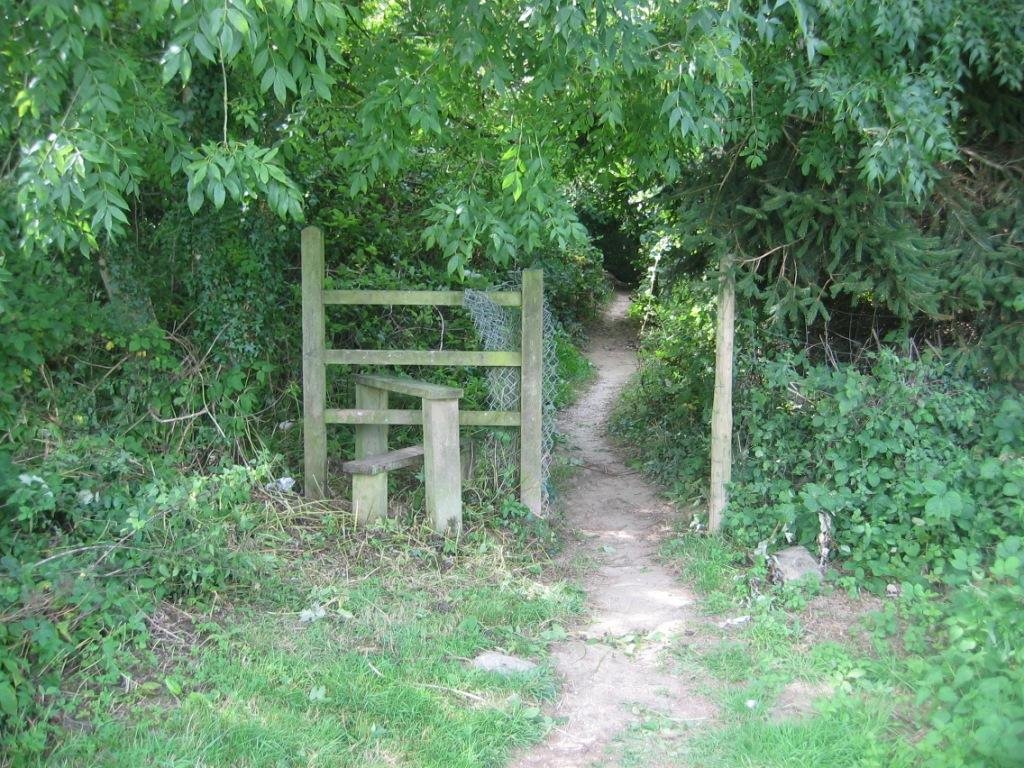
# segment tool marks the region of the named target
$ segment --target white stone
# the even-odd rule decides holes
[[[772,560],[776,577],[779,582],[784,583],[796,581],[808,576],[812,576],[816,579],[820,579],[821,574],[817,560],[803,546],[793,546],[779,551],[772,556]]]
[[[489,651],[478,655],[471,663],[474,668],[501,674],[511,674],[528,672],[536,669],[537,664],[529,660],[497,652]]]

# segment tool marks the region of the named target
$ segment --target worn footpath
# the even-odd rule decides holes
[[[685,726],[703,723],[714,716],[714,706],[697,692],[699,681],[667,673],[664,651],[673,638],[695,632],[702,622],[695,614],[696,596],[657,560],[657,549],[679,515],[640,475],[629,469],[607,435],[606,420],[627,381],[636,369],[635,334],[625,317],[629,296],[619,292],[591,333],[587,355],[597,368],[597,379],[578,404],[564,415],[562,429],[577,468],[564,502],[566,521],[574,539],[567,547],[566,557],[590,562],[583,584],[588,596],[589,622],[552,649],[555,668],[563,683],[561,697],[548,713],[559,722],[546,741],[513,760],[515,768],[581,768],[613,760],[615,737],[647,714],[657,713]]]

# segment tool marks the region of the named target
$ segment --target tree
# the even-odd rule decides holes
[[[28,5],[7,2],[0,6],[0,89],[10,100],[0,117],[0,141],[6,150],[0,172],[4,248],[94,250],[102,239],[124,236],[134,204],[144,189],[165,195],[183,187],[194,212],[207,201],[219,209],[228,198],[242,202],[260,198],[283,217],[302,218],[300,189],[283,168],[278,150],[295,115],[331,98],[331,89],[343,60],[343,40],[358,19],[358,10],[331,2],[274,2],[235,0],[92,2],[46,0]]]

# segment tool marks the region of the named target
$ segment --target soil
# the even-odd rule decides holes
[[[714,705],[698,693],[698,680],[667,673],[665,650],[672,639],[701,626],[703,621],[695,612],[697,597],[657,560],[658,547],[682,515],[641,476],[629,469],[607,435],[607,417],[637,365],[634,349],[636,333],[625,317],[629,298],[619,291],[591,332],[587,353],[597,370],[597,379],[575,407],[564,414],[562,428],[579,467],[564,498],[565,515],[573,540],[567,548],[566,558],[584,559],[594,564],[582,582],[588,596],[590,622],[553,647],[553,662],[563,683],[561,699],[547,712],[559,723],[546,741],[513,761],[515,768],[584,768],[602,760],[617,735],[654,712],[682,724],[698,724],[715,717]]]

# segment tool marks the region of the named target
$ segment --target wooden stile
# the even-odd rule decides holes
[[[459,426],[501,426],[521,428],[521,500],[535,515],[542,512],[542,479],[543,271],[524,270],[521,290],[488,292],[488,296],[500,306],[521,308],[521,350],[500,351],[326,349],[325,338],[325,305],[352,305],[464,306],[465,291],[324,290],[324,244],[322,232],[314,226],[302,230],[303,355],[305,487],[307,498],[324,498],[327,480],[326,424],[352,424],[356,426],[356,460],[345,463],[353,476],[353,502],[359,522],[368,522],[387,513],[387,470],[418,461],[417,447],[388,452],[388,425],[422,425],[424,433],[423,454],[427,507],[436,531],[445,532],[461,526],[461,468],[459,444]],[[356,408],[326,409],[326,365],[492,366],[521,368],[520,411],[459,411],[461,390],[402,377],[356,373]],[[391,409],[388,405],[388,391],[421,398],[421,410]],[[381,471],[356,471],[362,467],[376,468]]]
[[[379,474],[371,474],[353,475],[353,488],[352,501],[357,519],[360,523],[367,523],[387,515],[388,503],[387,473]],[[355,429],[355,456],[358,461],[388,452],[388,426],[359,424]],[[356,407],[362,409],[387,409],[389,397],[388,391],[356,382],[355,389]]]
[[[417,445],[391,451],[362,459],[351,460],[342,464],[342,471],[348,474],[357,475],[377,475],[398,469],[410,467],[422,463],[425,451],[422,445]]]
[[[466,351],[444,350],[343,350],[331,349],[325,351],[325,362],[330,365],[389,365],[412,366],[478,366],[501,367],[519,367],[521,363],[521,354],[516,351]]]
[[[464,392],[459,388],[423,382],[417,380],[404,377],[377,375],[356,374],[352,377],[357,386],[373,387],[387,391],[427,399],[460,399]]]
[[[462,519],[461,483],[462,479],[458,413],[458,399],[441,400],[432,399],[423,401],[423,431],[425,498],[427,512],[433,523],[434,530],[440,533],[461,530]]]
[[[423,421],[422,411],[413,409],[406,410],[402,409],[374,410],[366,409],[325,409],[325,421],[329,424],[354,424],[421,425]],[[459,425],[467,426],[519,427],[521,423],[520,411],[459,411]]]
[[[424,291],[402,290],[329,290],[324,292],[324,304],[329,305],[378,305],[401,306],[463,306],[465,293],[461,291]],[[519,292],[508,291],[488,292],[489,297],[497,304],[503,306],[516,307],[521,305],[521,297]]]

